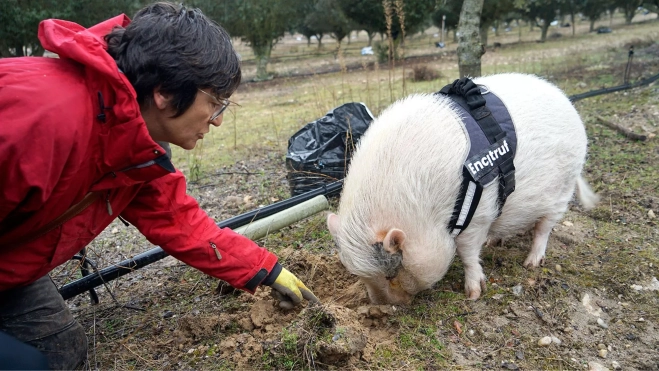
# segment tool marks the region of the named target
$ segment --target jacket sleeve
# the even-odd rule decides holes
[[[145,184],[121,215],[132,224],[152,243],[158,245],[169,254],[191,266],[209,275],[226,281],[234,287],[253,293],[273,269],[277,263],[277,257],[247,238],[227,228],[219,228],[211,218],[203,211],[192,197],[186,194],[185,178],[179,170],[175,173],[156,179]]]

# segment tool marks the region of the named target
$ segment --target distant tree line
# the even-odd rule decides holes
[[[305,36],[310,44],[314,40],[320,46],[325,36],[335,39],[339,46],[354,31],[366,31],[370,44],[378,34],[393,47],[404,42],[404,37],[420,32],[433,25],[441,28],[443,22],[446,30],[456,32],[463,0],[189,0],[183,2],[186,6],[197,7],[228,30],[232,36],[241,38],[255,53],[257,68],[257,78],[268,78],[266,68],[273,46],[288,33],[298,33]],[[149,0],[3,0],[0,12],[0,57],[31,55],[39,55],[43,52],[37,38],[37,26],[41,20],[49,18],[68,19],[87,27],[121,13],[131,16]],[[592,30],[596,21],[613,14],[616,10],[624,14],[626,22],[630,23],[641,7],[656,13],[659,9],[659,0],[484,0],[480,24],[482,44],[487,45],[487,30],[494,28],[497,33],[507,25],[524,23],[541,29],[541,41],[546,40],[550,23],[556,20],[564,24],[574,25],[576,16],[590,20]]]

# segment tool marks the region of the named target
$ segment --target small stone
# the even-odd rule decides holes
[[[563,221],[562,224],[567,227],[572,227],[574,224],[571,222],[567,221]]]
[[[522,285],[517,285],[512,288],[512,293],[517,296],[520,296],[523,291],[523,289]]]
[[[563,331],[564,333],[568,333],[568,334],[573,332],[575,330],[572,327],[568,326],[569,327],[565,327]]]
[[[118,227],[117,229],[116,227],[112,229],[111,232],[113,234],[119,233],[118,232]]]
[[[519,367],[515,364],[511,362],[502,361],[502,368],[510,370],[519,370]]]
[[[525,356],[524,357],[524,352],[521,350],[517,350],[515,353],[516,358],[520,360],[524,360]]]
[[[538,341],[538,345],[541,346],[549,346],[552,342],[552,338],[549,336],[545,336]]]
[[[654,219],[656,216],[653,210],[651,208],[648,212],[648,216],[650,219]]]
[[[607,357],[608,351],[609,350],[604,349],[600,349],[598,354],[599,356],[600,357],[604,359]]]
[[[502,299],[504,295],[499,293],[500,294],[496,294],[492,296],[492,299],[496,300],[500,300]]]
[[[609,371],[609,369],[598,363],[593,361],[589,361],[591,362],[588,362],[588,370],[591,371]]]
[[[558,273],[562,272],[562,267],[560,266],[562,265],[556,264],[555,268],[556,272],[560,272]]]
[[[251,331],[254,330],[254,326],[250,318],[248,317],[242,317],[238,322],[241,327],[245,330],[247,331]]]
[[[601,327],[605,329],[609,328],[608,327],[608,326],[602,318],[598,318],[597,320],[597,324]]]
[[[163,318],[170,318],[174,316],[174,313],[172,311],[166,310],[165,310],[162,315]]]
[[[188,350],[187,354],[191,354],[194,353],[195,349],[193,348],[192,348]]]
[[[645,321],[644,318],[640,317],[637,321],[638,322],[644,322]]]
[[[598,349],[606,349],[606,346],[604,344],[600,343],[599,345],[598,343]]]
[[[367,316],[369,311],[369,308],[366,306],[361,306],[356,309],[357,314]]]
[[[616,370],[621,369],[621,367],[619,363],[615,361],[612,361],[611,363],[612,367]]]
[[[562,343],[562,341],[558,338],[554,336],[551,336],[551,342],[557,345],[561,345]]]

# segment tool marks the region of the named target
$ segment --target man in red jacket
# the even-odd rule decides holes
[[[147,239],[178,259],[237,288],[253,293],[259,285],[269,285],[282,299],[281,307],[291,307],[303,300],[319,301],[299,279],[278,264],[276,256],[244,237],[228,229],[220,229],[187,193],[184,176],[170,163],[168,143],[190,150],[209,132],[211,125],[220,126],[231,96],[241,81],[239,61],[227,33],[198,10],[165,3],[155,3],[139,11],[132,22],[123,14],[88,29],[67,21],[47,20],[39,25],[39,38],[45,49],[57,53],[60,58],[10,58],[0,60],[0,252],[0,331],[35,347],[45,354],[52,369],[76,368],[86,357],[87,342],[83,328],[75,321],[48,275],[51,270],[69,259],[83,248],[118,216],[136,226]]]

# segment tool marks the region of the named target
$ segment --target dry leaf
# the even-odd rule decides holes
[[[453,324],[454,327],[458,333],[459,334],[461,334],[463,332],[462,328],[462,324],[458,321],[456,319]]]

